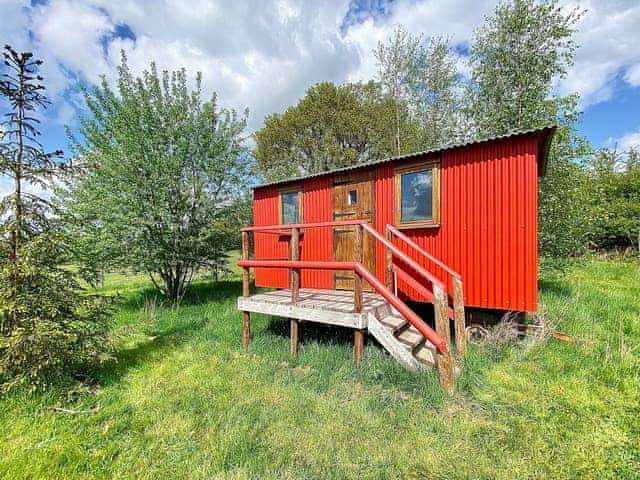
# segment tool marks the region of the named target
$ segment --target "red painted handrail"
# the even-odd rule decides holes
[[[413,269],[418,274],[431,283],[440,287],[444,290],[446,289],[443,283],[433,275],[428,272],[421,266],[413,260],[405,253],[366,223],[361,226],[375,238],[385,246],[390,249],[392,253]]]
[[[367,224],[367,220],[345,220],[343,221],[320,222],[301,224],[288,224],[264,226],[259,226],[245,227],[241,228],[241,232],[256,232],[285,230],[289,230],[295,228],[308,228],[321,227],[344,226],[363,224],[361,225]]]
[[[248,268],[283,268],[288,269],[292,268],[307,269],[334,270],[352,270],[361,276],[411,324],[443,354],[447,352],[447,345],[445,340],[427,324],[401,300],[392,292],[387,289],[378,279],[361,264],[357,262],[310,261],[253,260],[240,260],[236,263],[241,267]]]
[[[407,283],[410,287],[414,289],[424,296],[430,303],[435,303],[433,292],[430,291],[417,281],[409,274],[400,267],[394,264],[393,269],[399,279]],[[454,312],[452,308],[448,306],[448,312],[449,318],[454,319]]]
[[[444,270],[454,277],[461,278],[461,276],[455,271],[442,262],[422,248],[407,236],[391,225],[387,225],[386,227],[390,232],[427,258]]]
[[[426,338],[433,344],[440,353],[446,353],[448,348],[446,341],[435,331],[427,324],[401,300],[393,293],[389,290],[370,272],[362,265],[358,263],[355,266],[355,271],[360,275],[407,320],[413,326]]]
[[[280,268],[287,269],[291,268],[302,269],[331,270],[354,270],[356,263],[352,262],[317,261],[302,261],[280,260],[240,260],[236,263],[239,267],[254,268]]]

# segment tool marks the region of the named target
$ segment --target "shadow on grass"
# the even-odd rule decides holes
[[[163,321],[159,321],[152,327],[147,329],[142,325],[135,325],[137,334],[148,335],[147,340],[142,340],[133,347],[124,347],[115,352],[113,361],[99,369],[96,373],[102,384],[114,383],[130,370],[148,362],[152,362],[165,356],[168,352],[189,341],[209,324],[209,320],[206,316],[189,314],[181,316],[179,310],[194,306],[203,305],[211,303],[224,303],[236,298],[241,293],[241,280],[222,280],[217,282],[209,281],[200,281],[193,284],[184,299],[176,309],[173,316],[163,317],[174,308],[158,291],[152,288],[146,288],[128,297],[119,304],[121,309],[131,312],[138,312],[150,304],[155,306],[151,309],[160,308],[160,313],[154,314],[160,318],[164,317]]]
[[[549,293],[561,297],[571,297],[573,292],[568,282],[564,279],[560,277],[556,278],[551,277],[538,280],[538,287],[540,292],[544,294]]]
[[[165,354],[183,342],[174,337],[166,336],[167,337],[160,336],[138,344],[134,347],[130,348],[122,348],[115,353],[113,360],[95,372],[99,382],[102,386],[106,386],[117,383],[130,371],[144,364],[163,358]]]
[[[312,322],[301,322],[299,330],[299,338],[301,343],[316,343],[322,345],[336,344],[339,345],[353,345],[354,338],[353,333],[353,329]],[[276,336],[290,338],[290,323],[288,319],[274,316],[270,318],[269,322],[265,330],[266,333]]]
[[[221,280],[217,282],[211,281],[198,281],[193,283],[180,303],[178,307],[192,306],[215,302],[221,302],[231,300],[241,295],[242,289],[242,280],[234,279],[229,280]],[[146,287],[135,293],[130,295],[120,303],[121,308],[130,312],[139,310],[146,304],[151,302],[159,306],[166,307],[171,307],[172,305],[158,290],[152,287]]]
[[[221,280],[217,282],[211,281],[203,281],[195,282],[188,291],[180,305],[185,306],[201,305],[202,304],[216,302],[222,302],[235,299],[242,294],[242,281],[237,279],[230,279],[228,280]]]

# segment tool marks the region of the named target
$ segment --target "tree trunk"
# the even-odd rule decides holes
[[[164,294],[171,303],[178,304],[182,301],[193,276],[193,270],[190,265],[179,264],[166,266],[164,270],[158,272],[164,284],[164,288],[161,288],[154,280],[154,284],[159,291]]]
[[[14,225],[11,232],[13,239],[12,261],[15,262],[19,259],[19,251],[21,240],[22,231],[23,213],[21,192],[22,170],[24,151],[23,125],[24,121],[24,99],[22,93],[17,95],[16,127],[16,131],[18,143],[13,170],[14,175],[15,201],[15,214]],[[22,81],[25,72],[21,71],[21,75],[18,78]],[[21,86],[20,91],[24,89]]]

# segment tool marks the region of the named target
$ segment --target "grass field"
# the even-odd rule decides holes
[[[553,340],[471,348],[453,399],[442,396],[435,372],[408,373],[369,342],[362,369],[353,368],[350,333],[303,326],[301,355],[293,361],[288,355],[288,326],[284,321],[257,315],[253,317],[253,343],[247,353],[240,348],[241,318],[234,305],[240,286],[238,277],[218,283],[199,282],[179,309],[167,307],[155,297],[144,277],[108,275],[103,292],[122,295],[114,321],[120,344],[116,360],[96,372],[94,388],[66,385],[31,398],[19,393],[0,400],[0,478],[36,478],[328,478],[577,478],[638,478],[640,470],[640,272],[638,264],[594,261],[574,266],[565,276],[541,281],[541,302],[548,322],[558,323],[560,330],[586,339],[583,345]],[[51,411],[54,406],[91,412],[74,415]]]

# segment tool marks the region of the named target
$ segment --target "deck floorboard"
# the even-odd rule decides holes
[[[291,304],[291,293],[290,289],[284,289],[258,293],[245,297],[238,297],[238,306],[240,310],[279,316],[355,328],[367,328],[367,313],[374,313],[388,305],[382,296],[372,292],[363,292],[362,307],[362,313],[354,313],[354,295],[352,291],[344,290],[326,290],[301,288],[299,292],[299,300],[295,304]]]

